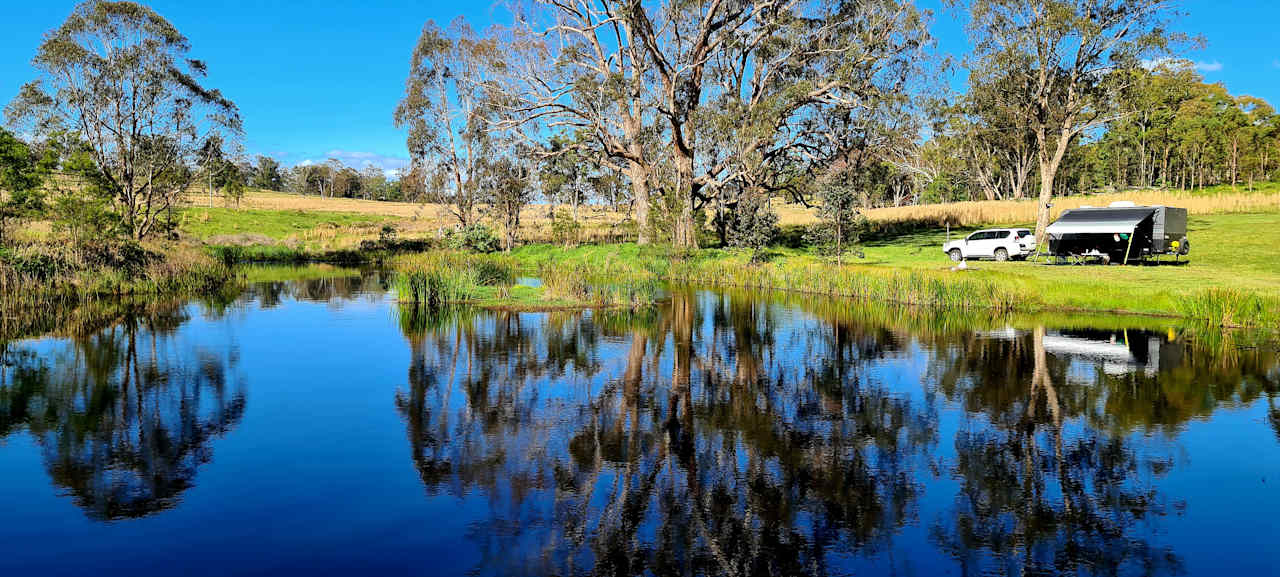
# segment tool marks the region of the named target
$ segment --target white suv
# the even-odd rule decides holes
[[[1036,245],[1035,238],[1028,229],[985,229],[974,232],[963,239],[947,242],[943,247],[943,252],[954,261],[981,258],[993,258],[998,261],[1005,261],[1010,259],[1029,256],[1035,252]]]

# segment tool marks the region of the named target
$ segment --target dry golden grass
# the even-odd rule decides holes
[[[1104,206],[1117,201],[1131,201],[1141,205],[1166,205],[1186,208],[1190,214],[1214,214],[1256,212],[1270,212],[1280,210],[1280,195],[1273,192],[1238,192],[1196,193],[1160,190],[1155,189],[1096,195],[1054,198],[1053,214],[1059,214],[1064,210],[1087,205]],[[1037,201],[1033,200],[1007,201],[982,201],[883,208],[868,211],[868,218],[874,222],[885,223],[916,223],[926,225],[974,226],[1003,223],[1027,223],[1036,220]]]
[[[246,208],[279,211],[318,211],[383,216],[395,219],[397,229],[403,234],[421,237],[439,235],[456,223],[451,214],[442,205],[307,196],[255,190],[246,194],[240,206]],[[1131,201],[1141,205],[1170,205],[1186,208],[1193,215],[1280,211],[1280,192],[1273,188],[1260,192],[1234,191],[1227,186],[1216,190],[1195,193],[1152,189],[1115,193],[1054,198],[1054,214],[1085,205],[1104,206],[1116,201]],[[948,225],[962,227],[998,224],[1028,223],[1035,220],[1037,203],[1034,199],[1015,201],[979,201],[870,209],[866,214],[873,223],[934,227]],[[581,240],[587,242],[614,242],[628,239],[623,223],[626,214],[598,207],[583,206],[578,213],[582,223]],[[522,212],[521,236],[525,241],[546,242],[552,237],[549,205],[533,203]],[[318,229],[303,234],[301,240],[308,243],[346,246],[375,235],[381,225],[368,225],[349,230]],[[792,203],[774,202],[781,226],[804,226],[817,221],[816,211]],[[203,195],[194,194],[189,198],[193,206],[203,206],[207,201]]]
[[[400,234],[415,237],[439,235],[456,224],[456,220],[446,208],[439,204],[379,201],[344,198],[326,198],[257,190],[247,191],[238,208],[260,210],[343,213],[392,217]],[[627,218],[624,213],[593,206],[580,206],[578,215],[582,225],[579,238],[585,242],[626,241],[625,232],[619,225]],[[346,248],[365,238],[375,238],[381,224],[346,227],[327,227],[301,233],[298,240],[328,248]],[[523,210],[521,216],[521,235],[523,239],[544,242],[552,237],[549,204],[531,204]],[[187,199],[191,206],[197,208],[208,206],[208,196],[192,192]],[[223,199],[215,194],[214,203],[216,207],[225,206]],[[485,213],[482,206],[476,213]]]

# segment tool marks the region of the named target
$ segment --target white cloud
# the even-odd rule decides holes
[[[1219,60],[1207,61],[1192,61],[1180,58],[1166,57],[1160,58],[1142,60],[1142,66],[1148,70],[1154,70],[1161,68],[1175,70],[1180,70],[1193,69],[1200,72],[1217,72],[1222,70],[1224,66]],[[1280,60],[1277,60],[1277,66],[1280,67]]]
[[[311,159],[304,159],[304,160],[298,163],[297,166],[310,166],[316,163]]]
[[[1202,61],[1197,61],[1195,64],[1195,69],[1202,72],[1217,72],[1223,70],[1223,64],[1219,61],[1215,60],[1210,62]]]
[[[402,157],[398,157],[363,151],[351,151],[339,149],[334,149],[326,153],[326,158],[336,158],[345,164],[359,168],[370,166],[376,167],[385,171],[392,170],[400,170],[406,168],[409,164],[409,159]]]

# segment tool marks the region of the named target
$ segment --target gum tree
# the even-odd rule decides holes
[[[242,129],[237,107],[217,90],[201,85],[207,65],[188,57],[189,41],[169,22],[151,8],[132,2],[87,1],[78,5],[63,24],[47,33],[32,62],[40,76],[22,87],[18,96],[6,109],[8,120],[43,139],[64,133],[72,134],[86,146],[103,184],[112,195],[112,203],[123,230],[138,240],[153,233],[162,215],[178,202],[190,179],[180,177],[211,133],[237,137]]]
[[[1167,28],[1176,15],[1173,0],[974,0],[969,4],[970,20],[968,28],[975,47],[971,68],[983,75],[1006,76],[1012,83],[1027,87],[1027,97],[1017,112],[1027,120],[1036,142],[1040,187],[1036,236],[1043,243],[1056,176],[1074,140],[1088,130],[1104,125],[1110,118],[1105,91],[1118,88],[1107,81],[1115,71],[1140,67],[1143,62],[1162,57],[1186,39]]]
[[[408,129],[407,143],[412,164],[410,176],[421,179],[426,190],[443,203],[464,228],[474,223],[480,198],[485,160],[494,153],[497,135],[492,132],[495,108],[500,87],[499,77],[505,70],[505,56],[493,35],[479,36],[465,20],[458,18],[444,31],[433,20],[426,23],[412,54],[404,95],[395,112],[396,127]]]
[[[633,20],[623,17],[632,3],[628,0],[532,0],[522,6],[510,38],[510,81],[506,90],[513,96],[513,118],[522,123],[539,122],[580,134],[591,143],[578,149],[598,153],[596,162],[625,175],[631,189],[639,245],[651,242],[650,199],[656,153],[653,149],[656,132],[656,120],[649,93],[651,60],[633,30]]]

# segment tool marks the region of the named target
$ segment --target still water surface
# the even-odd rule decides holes
[[[5,343],[0,371],[0,575],[340,575],[679,575],[1276,574],[1280,561],[1280,356],[1272,346],[1241,346],[1230,337],[1187,339],[1184,331],[1022,324],[960,328],[953,323],[745,293],[674,291],[670,300],[645,313],[460,311],[435,315],[396,306],[377,273],[354,277],[258,285],[232,303],[145,307],[70,338],[31,338]]]

